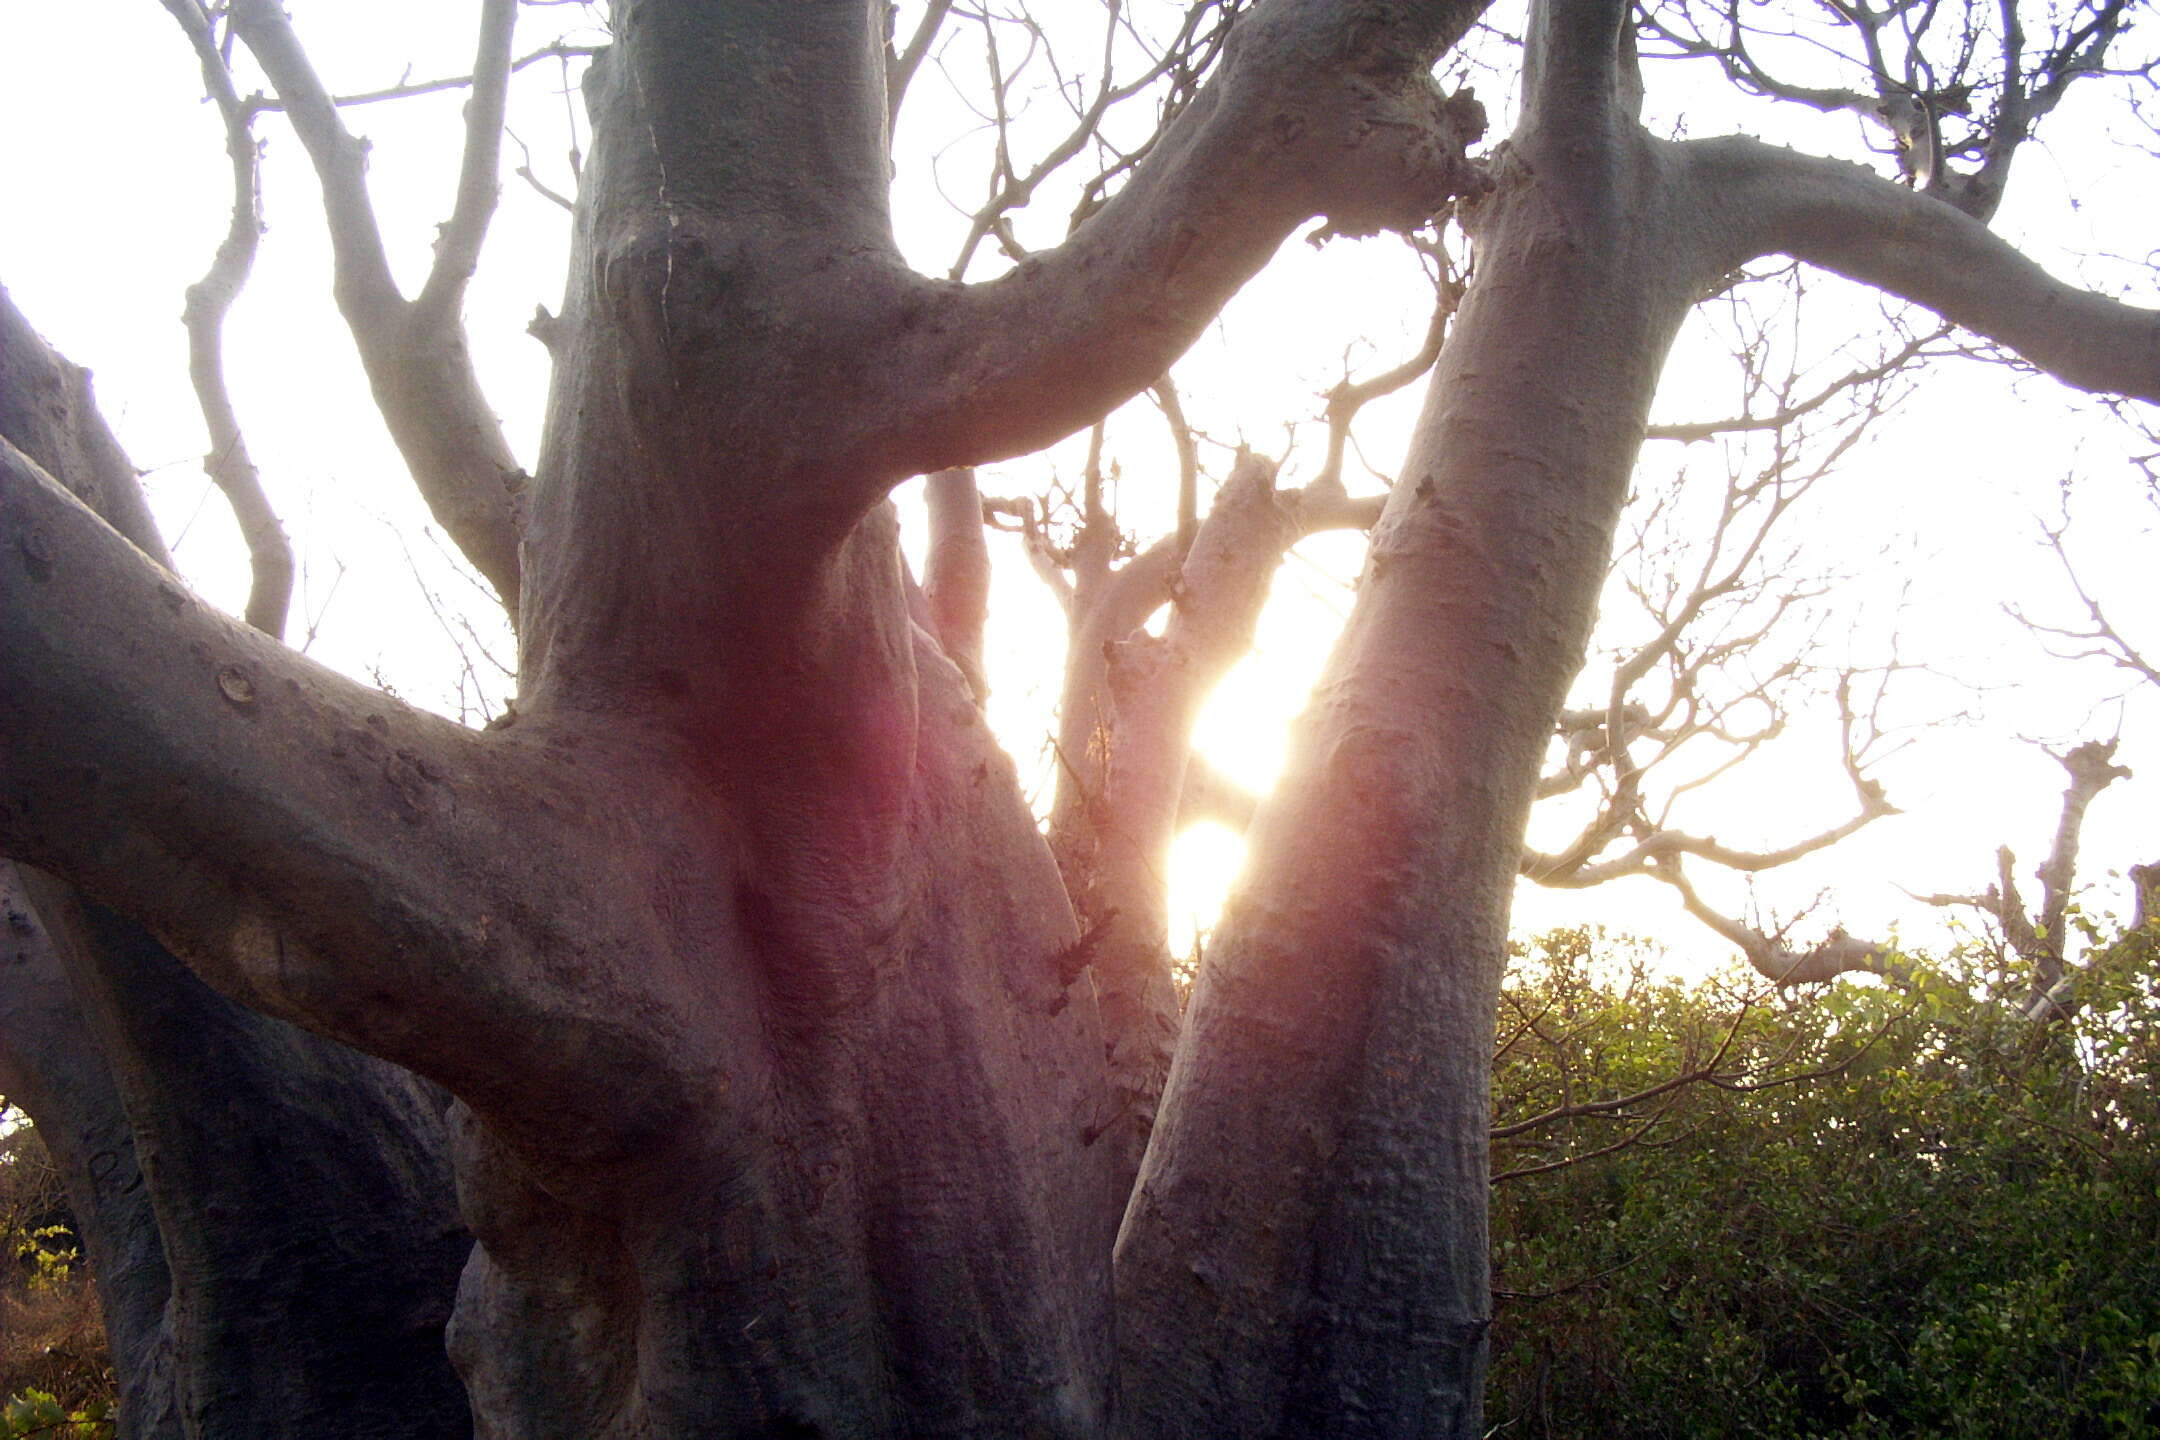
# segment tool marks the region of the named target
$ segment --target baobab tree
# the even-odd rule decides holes
[[[142,1244],[142,1202],[77,1192],[149,1311],[123,1330],[138,1433],[458,1433],[462,1400],[420,1352],[443,1327],[440,1277],[465,1247],[441,1202],[444,1164],[469,1238],[447,1344],[479,1433],[503,1436],[1477,1435],[1486,1324],[1487,1068],[1523,825],[1588,635],[1661,365],[1690,308],[1751,260],[1784,254],[1919,303],[2078,388],[2160,401],[2160,319],[2052,279],[1986,229],[2017,147],[2077,79],[2106,72],[2132,7],[2086,2],[2026,34],[2013,8],[1832,5],[1864,86],[1787,85],[1745,32],[1709,34],[1658,8],[1647,30],[1764,95],[1866,113],[1887,135],[1893,174],[1732,137],[1667,142],[1644,129],[1634,7],[1597,0],[1531,6],[1513,131],[1477,160],[1484,111],[1432,73],[1486,7],[1466,0],[1200,5],[1167,121],[1054,244],[978,284],[917,274],[892,240],[890,117],[948,6],[892,39],[875,0],[621,0],[583,87],[593,126],[563,310],[535,322],[556,369],[539,466],[522,474],[479,392],[457,316],[492,209],[515,0],[484,0],[459,199],[417,292],[394,282],[365,190],[364,153],[272,0],[171,1],[234,133],[234,242],[191,306],[216,473],[246,515],[249,467],[213,382],[220,283],[244,265],[253,107],[230,82],[231,40],[259,65],[321,179],[343,309],[385,421],[443,529],[518,618],[516,704],[477,733],[410,708],[280,645],[273,527],[250,527],[260,582],[243,625],[172,580],[76,374],[28,340],[11,340],[0,468],[0,849],[24,868],[20,954],[52,938],[51,1037],[75,1025],[105,1056],[78,1079],[21,1045],[65,1131],[129,1135],[164,1253]],[[1450,212],[1476,254],[1339,640],[1183,1014],[1162,1001],[1163,946],[1086,926],[977,703],[966,598],[983,508],[959,477],[943,482],[941,539],[919,592],[901,564],[891,490],[1042,448],[1151,386],[1296,227],[1418,231]],[[240,1164],[178,1174],[204,1140],[165,1126],[192,1062],[140,1004],[155,971],[184,1027],[230,1026],[235,1084],[270,1098],[306,1074],[315,1209],[285,1222],[323,1331],[286,1349],[232,1281]],[[1161,637],[1114,636],[1103,683],[1126,717],[1228,624],[1210,582],[1343,497],[1279,493],[1256,460],[1172,546]],[[1183,746],[1156,743],[1135,794],[1157,814],[1183,790]],[[1175,740],[1190,697],[1174,696],[1150,743]],[[332,1362],[387,1336],[359,1377]]]

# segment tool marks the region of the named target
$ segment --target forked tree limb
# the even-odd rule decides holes
[[[1817,944],[1799,950],[1717,910],[1704,901],[1687,878],[1680,860],[1670,859],[1653,866],[1645,872],[1676,889],[1688,913],[1733,943],[1756,971],[1778,985],[1821,984],[1855,971],[1895,977],[1904,973],[1893,946],[1853,936],[1838,928]]]
[[[417,298],[408,301],[396,284],[365,180],[367,144],[349,132],[277,0],[235,0],[231,22],[270,79],[319,177],[333,250],[336,300],[350,328],[383,419],[432,513],[458,548],[492,585],[514,617],[518,611],[520,503],[526,482],[473,370],[458,310],[496,201],[502,117],[516,0],[485,0],[457,199],[438,246],[434,264]]]
[[[2077,874],[2077,859],[2087,810],[2100,793],[2117,780],[2132,778],[2129,768],[2115,764],[2116,741],[2087,741],[2055,757],[2068,773],[2061,813],[2048,857],[2038,872],[2043,887],[2040,926],[2054,947],[2059,968],[2065,927]],[[2060,975],[2042,977],[2050,985]]]
[[[954,0],[930,0],[904,49],[888,50],[886,73],[887,105],[892,122],[896,123],[907,89],[931,47]]]

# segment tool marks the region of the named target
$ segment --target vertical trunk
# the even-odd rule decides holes
[[[51,936],[32,908],[13,865],[0,863],[0,920],[6,926],[0,953],[0,1086],[10,1103],[29,1113],[61,1176],[98,1296],[119,1391],[118,1430],[132,1440],[175,1440],[183,1434],[171,1370],[170,1337],[163,1324],[170,1290],[169,1272],[127,1115],[103,1051],[77,1003]]]
[[[595,129],[527,538],[523,686],[510,742],[552,749],[625,832],[621,859],[577,877],[590,920],[541,962],[577,1006],[556,1044],[611,1113],[605,1145],[565,1134],[533,1096],[498,1090],[458,1116],[460,1194],[479,1246],[460,1295],[452,1350],[495,1436],[1095,1436],[1110,1400],[1109,1252],[1118,1204],[1104,1150],[1089,1143],[1104,1111],[1099,1029],[1058,963],[1075,936],[1053,865],[962,675],[911,618],[884,475],[866,458],[891,417],[865,410],[879,376],[874,344],[908,282],[887,226],[880,6],[865,0],[774,0],[731,6],[648,0],[616,8],[617,44],[587,82]]]
[[[1251,864],[1211,948],[1117,1257],[1125,1393],[1134,1435],[1477,1437],[1489,1308],[1486,1219],[1489,1052],[1510,900],[1527,811],[1553,718],[1580,663],[1660,362],[1700,277],[1667,156],[1634,126],[1617,97],[1618,6],[1539,8],[1525,118],[1497,166],[1498,189],[1470,214],[1479,267],[1371,552],[1351,622],[1300,726],[1290,774],[1255,826]]]
[[[212,992],[139,927],[48,879],[31,875],[29,895],[54,940],[92,1031],[111,1063],[171,1275],[170,1332],[175,1400],[188,1435],[237,1439],[279,1433],[348,1437],[463,1437],[472,1429],[463,1395],[443,1353],[444,1328],[469,1242],[452,1209],[439,1104],[397,1068],[262,1016]]]

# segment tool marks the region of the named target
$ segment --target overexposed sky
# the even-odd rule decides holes
[[[1791,518],[1800,574],[1835,576],[1807,617],[1823,663],[1901,658],[1933,667],[1900,681],[1890,713],[1916,730],[1876,773],[1904,811],[1825,855],[1744,888],[1699,867],[1698,884],[1728,908],[1787,918],[1823,898],[1799,929],[1931,935],[1938,920],[1901,893],[1984,888],[2000,843],[2037,865],[2054,827],[2060,771],[2035,745],[2122,733],[2120,760],[2141,772],[2093,807],[2085,849],[2087,876],[2160,856],[2160,693],[2111,702],[2126,681],[2102,666],[2051,661],[2001,606],[2073,620],[2069,594],[2035,530],[2074,476],[2072,541],[2089,585],[2131,635],[2160,652],[2160,615],[2149,576],[2160,546],[2120,425],[2046,379],[1955,361],[1937,369]],[[180,33],[155,0],[0,1],[0,121],[9,137],[0,228],[0,283],[59,348],[88,367],[192,584],[237,610],[247,581],[234,526],[201,472],[202,425],[186,381],[181,296],[210,261],[230,204],[221,132]],[[304,561],[289,636],[322,660],[452,714],[507,693],[512,683],[480,654],[510,648],[481,591],[445,556],[382,429],[329,294],[329,262],[315,182],[296,141],[274,115],[264,119],[267,231],[256,273],[227,330],[230,379],[257,463]],[[1414,256],[1392,239],[1308,246],[1294,239],[1176,370],[1192,418],[1212,440],[1287,454],[1285,484],[1309,479],[1323,454],[1319,396],[1345,367],[1367,374],[1414,350],[1429,312]],[[2160,300],[2146,257],[2160,241],[2160,160],[2118,142],[2114,92],[2088,86],[2024,153],[1998,227],[2058,274]],[[1303,546],[1284,568],[1258,645],[1203,717],[1199,743],[1224,770],[1263,787],[1350,594],[1361,545],[1329,536]],[[546,354],[523,330],[536,305],[558,306],[568,238],[564,212],[509,175],[526,153],[509,145],[501,208],[467,307],[476,364],[521,460],[533,464],[547,382]],[[987,135],[958,94],[980,67],[981,39],[956,32],[918,82],[898,133],[896,223],[911,260],[942,273],[966,227],[954,207],[979,201]],[[475,7],[442,0],[290,0],[296,23],[334,91],[360,90],[467,69]],[[1834,718],[1817,706],[1752,765],[1705,790],[1676,821],[1732,844],[1776,847],[1841,818],[1850,797],[1836,760]],[[399,277],[416,285],[455,185],[459,94],[353,109],[347,123],[372,142],[371,189]],[[1058,615],[1016,551],[1004,543],[990,639],[994,723],[1040,784]],[[1746,100],[1700,69],[1665,64],[1648,70],[1653,126],[1702,136],[1737,128],[1822,152],[1867,159],[1859,121]],[[1697,959],[1725,953],[1650,881],[1591,893],[1522,895],[1521,927],[1584,919],[1657,935]],[[1110,425],[1124,523],[1148,536],[1167,526],[1175,464],[1159,416],[1143,398]],[[1882,305],[1851,287],[1817,276],[1793,350],[1826,379],[1871,356]],[[1682,339],[1657,406],[1659,419],[1711,419],[1740,403],[1735,371],[1713,315]],[[509,121],[542,178],[565,190],[572,96],[552,60],[518,76]],[[1235,838],[1209,830],[1180,843],[1177,896],[1189,924],[1205,924],[1237,859]],[[1348,479],[1373,488],[1401,455],[1420,392],[1416,385],[1363,417]],[[1077,441],[984,473],[985,493],[1035,493],[1080,469]],[[1722,482],[1721,447],[1650,445],[1642,489],[1686,465],[1693,497]],[[1053,189],[1019,223],[1023,243],[1054,243],[1072,198]],[[528,9],[520,53],[581,24],[577,6]],[[1570,816],[1541,810],[1532,843],[1559,843]],[[1059,112],[1038,95],[1020,133],[1047,133]],[[1504,132],[1504,80],[1474,76]],[[1094,6],[1057,0],[1057,23],[1093,24]],[[1092,76],[1092,39],[1066,60],[1068,76]],[[1157,25],[1175,6],[1137,0],[1136,22]],[[458,636],[477,670],[461,694]],[[2102,883],[2094,902],[2120,908],[2121,887]],[[1219,476],[1229,452],[1210,444],[1202,459]],[[1002,264],[987,246],[971,278]],[[1118,125],[1149,124],[1144,102]]]

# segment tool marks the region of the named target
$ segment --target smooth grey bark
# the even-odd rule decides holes
[[[394,1067],[247,1010],[207,989],[141,927],[35,874],[25,888],[57,944],[75,995],[110,1064],[156,1221],[171,1286],[165,1314],[173,1408],[190,1440],[279,1434],[456,1440],[472,1432],[466,1401],[444,1355],[443,1334],[469,1241],[452,1205],[439,1101]]]
[[[1210,947],[1117,1254],[1123,1380],[1136,1435],[1477,1436],[1489,1309],[1485,1232],[1489,1053],[1520,839],[1554,717],[1584,653],[1614,531],[1666,347],[1720,256],[1696,229],[1700,204],[1683,158],[1636,127],[1618,87],[1621,4],[1538,8],[1523,117],[1494,171],[1495,189],[1465,212],[1479,271],[1441,356],[1407,462],[1377,529],[1352,618],[1299,726],[1286,779],[1255,821],[1247,870]]]
[[[164,1324],[171,1283],[164,1252],[127,1115],[101,1046],[78,1005],[50,935],[30,905],[13,864],[0,864],[0,1025],[0,1093],[31,1117],[58,1170],[96,1288],[118,1387],[117,1429],[131,1440],[173,1440],[184,1435],[173,1380],[169,1333]]]
[[[0,974],[0,1053],[9,1092],[45,1133],[82,1223],[122,1386],[123,1434],[250,1438],[267,1434],[463,1437],[472,1431],[464,1397],[444,1357],[442,1335],[469,1242],[453,1211],[439,1100],[392,1066],[256,1014],[210,991],[144,929],[47,874],[4,866],[11,963]],[[0,295],[0,438],[28,449],[160,563],[166,559],[130,466],[93,408],[87,374],[52,352]],[[14,677],[0,684],[0,703],[13,702]]]

